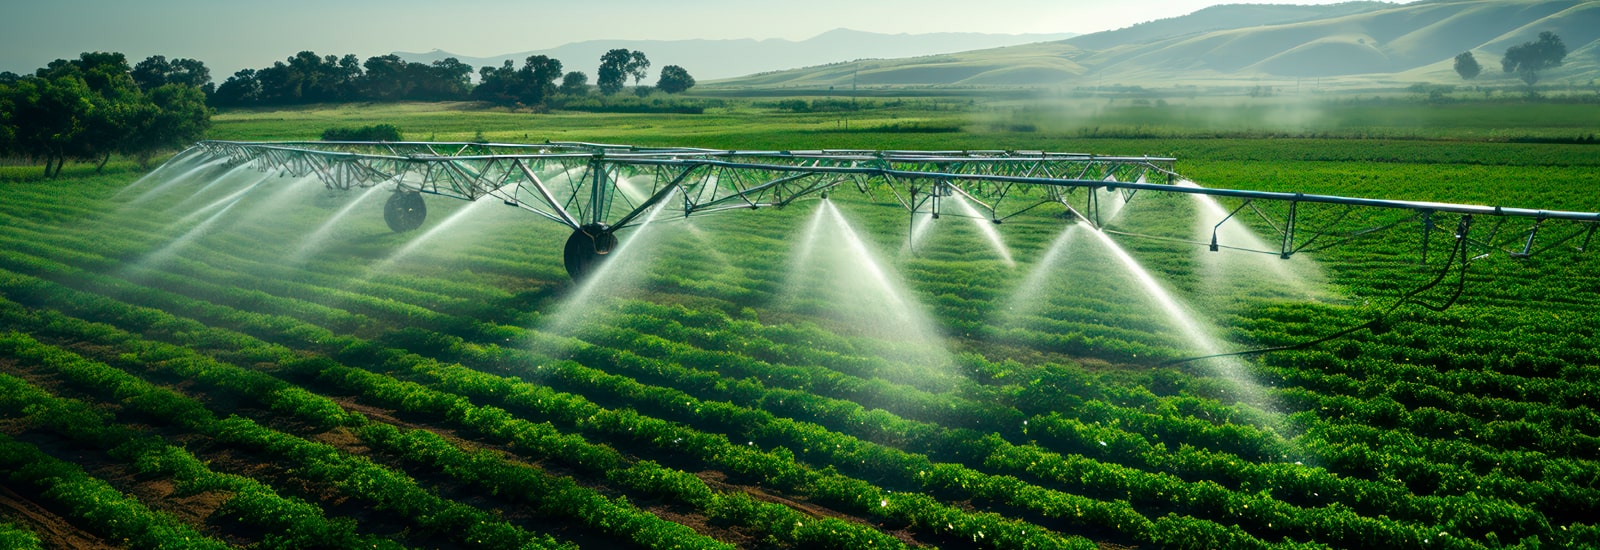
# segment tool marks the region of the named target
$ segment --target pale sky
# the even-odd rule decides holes
[[[719,0],[273,0],[269,2],[230,0],[0,0],[0,70],[26,74],[56,58],[74,58],[83,51],[119,51],[135,63],[151,55],[196,58],[206,63],[218,83],[240,68],[260,68],[306,49],[323,55],[352,53],[363,59],[396,51],[424,52],[435,49],[479,57],[550,48],[572,42],[600,39],[806,39],[835,28],[887,33],[966,32],[1007,33],[1087,33],[1124,27],[1140,22],[1183,15],[1219,2],[1215,0],[800,0],[782,2]],[[1325,4],[1344,0],[1286,0],[1280,3]],[[1233,3],[1268,3],[1272,0],[1245,0]]]

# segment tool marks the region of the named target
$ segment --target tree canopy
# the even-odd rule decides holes
[[[1509,47],[1502,59],[1502,67],[1505,73],[1515,73],[1530,86],[1538,83],[1540,71],[1560,66],[1567,54],[1566,47],[1560,38],[1551,31],[1540,32],[1537,40]]]
[[[354,55],[320,55],[308,49],[263,68],[239,70],[219,84],[213,84],[209,69],[199,60],[155,55],[131,66],[123,53],[87,51],[74,60],[57,59],[29,76],[0,71],[0,153],[44,161],[46,176],[55,175],[67,160],[97,160],[102,166],[115,153],[146,162],[160,151],[201,139],[210,124],[211,106],[275,105],[355,101],[437,101],[473,99],[509,106],[544,107],[559,94],[558,103],[588,96],[589,75],[578,71],[564,72],[561,61],[542,55],[529,56],[519,68],[511,61],[479,69],[477,86],[472,83],[473,68],[452,57],[428,63],[409,62],[393,54],[360,59]],[[641,84],[652,64],[644,52],[615,48],[602,55],[596,85],[604,95],[614,95],[632,78],[635,91],[644,96],[655,89],[678,94],[696,85],[693,77],[679,65],[664,66],[654,89]]]
[[[633,54],[629,49],[611,49],[602,55],[601,62],[597,72],[597,79],[596,84],[602,94],[608,96],[613,95],[620,91],[625,83],[629,72],[627,68],[633,58]]]
[[[179,70],[158,55],[139,64],[146,69],[140,74],[151,87],[144,89],[122,53],[85,52],[76,60],[55,60],[32,75],[0,83],[0,146],[8,153],[45,161],[45,176],[56,176],[67,159],[98,160],[102,168],[113,152],[128,155],[146,163],[157,151],[184,145],[201,138],[209,125],[210,110],[205,106],[205,94],[197,84],[204,85],[208,72],[199,62],[186,59]],[[165,82],[153,84],[158,75]]]
[[[588,94],[588,76],[584,73],[580,71],[571,71],[564,75],[558,91],[563,94],[571,96],[579,96]]]
[[[473,68],[452,57],[428,63],[411,62],[393,54],[374,56],[361,61],[354,56],[319,55],[311,51],[303,51],[267,67],[239,70],[209,92],[210,104],[223,107],[358,101],[445,101],[470,99],[508,106],[539,107],[589,95],[590,75],[579,71],[564,72],[562,61],[542,55],[529,56],[519,65],[513,60],[476,69],[478,83],[472,83]],[[645,52],[619,48],[604,53],[593,84],[606,96],[617,94],[632,79],[637,92],[648,92],[654,89],[642,84],[652,65]],[[189,75],[199,74],[182,59],[171,60],[154,57],[134,68],[135,81],[145,90],[167,82],[193,82]],[[679,93],[694,85],[694,80],[681,68],[674,66],[661,88],[669,93]]]
[[[633,78],[635,86],[639,86],[641,81],[647,76],[648,69],[651,65],[651,63],[642,51],[635,50],[631,52],[628,60],[623,67],[624,71]]]
[[[485,67],[480,70],[480,84],[472,91],[472,98],[497,104],[534,106],[544,104],[556,91],[555,80],[563,75],[561,61],[542,55],[536,55],[525,58],[523,68],[517,69],[509,59],[500,67]]]
[[[65,158],[81,156],[82,135],[88,126],[94,107],[91,97],[93,93],[84,79],[76,74],[52,77],[28,77],[0,88],[0,122],[7,130],[7,152],[45,161],[45,176],[53,176]]]
[[[187,84],[203,91],[208,95],[214,91],[215,87],[211,79],[209,69],[199,60],[179,58],[168,61],[164,56],[156,55],[148,58],[134,66],[130,75],[141,90],[148,91],[167,84]]]
[[[395,55],[375,56],[362,61],[352,54],[319,56],[312,51],[304,51],[266,68],[240,70],[217,87],[212,99],[214,104],[222,106],[272,105],[369,100],[390,101],[400,100],[439,101],[467,99],[474,89],[471,83],[472,67],[454,58],[448,58],[428,63],[408,62]]]
[[[672,94],[680,93],[687,90],[695,85],[695,80],[685,69],[676,65],[669,65],[662,68],[655,88],[667,93]]]
[[[1455,57],[1454,62],[1454,70],[1465,80],[1471,80],[1476,78],[1481,72],[1482,67],[1477,61],[1471,52],[1463,52]]]

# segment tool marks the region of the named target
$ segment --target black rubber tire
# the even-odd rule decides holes
[[[402,233],[416,229],[422,225],[426,218],[426,205],[419,192],[413,191],[396,191],[388,200],[385,207],[384,218],[389,228],[395,232]]]
[[[564,253],[564,265],[572,281],[581,281],[595,271],[599,265],[617,246],[617,239],[605,224],[596,223],[583,226],[573,232],[565,244]]]

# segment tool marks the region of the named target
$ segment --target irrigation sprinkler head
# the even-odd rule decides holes
[[[1214,252],[1219,252],[1219,246],[1216,232],[1214,229],[1209,246],[1209,251]]]
[[[391,230],[398,233],[410,231],[419,228],[426,218],[426,205],[419,192],[406,190],[397,190],[386,202],[384,213],[384,219]]]
[[[564,253],[564,264],[570,278],[575,281],[580,281],[595,270],[600,262],[616,249],[618,242],[616,237],[605,223],[592,223],[581,227],[574,231],[565,244]]]
[[[1003,223],[1001,219],[997,218],[993,218],[992,220],[991,218],[992,223],[996,225],[1000,225]]]

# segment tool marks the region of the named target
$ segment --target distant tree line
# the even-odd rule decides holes
[[[59,59],[27,76],[0,71],[0,155],[45,163],[45,177],[57,176],[67,160],[92,161],[101,169],[114,153],[146,163],[160,151],[177,148],[203,138],[210,125],[211,106],[268,106],[332,102],[413,100],[418,101],[476,100],[504,106],[559,107],[566,103],[591,108],[624,110],[649,106],[596,104],[591,88],[606,96],[618,94],[631,78],[636,94],[643,97],[656,90],[675,95],[695,86],[694,78],[679,65],[664,66],[654,88],[642,84],[651,63],[643,52],[616,48],[602,56],[595,87],[580,71],[564,72],[561,61],[541,55],[529,56],[519,68],[509,61],[498,67],[486,66],[478,70],[478,82],[472,82],[473,67],[452,58],[426,63],[409,62],[394,55],[375,56],[362,61],[354,55],[334,56],[305,51],[265,68],[240,70],[219,85],[213,83],[209,70],[200,60],[152,56],[132,66],[122,53],[88,52],[73,60]],[[666,105],[666,110],[682,110],[682,105]]]
[[[0,154],[45,162],[45,177],[57,176],[67,160],[92,161],[101,169],[113,154],[125,155],[145,164],[158,152],[180,147],[202,138],[209,127],[211,110],[205,102],[210,83],[209,72],[200,61],[154,56],[132,67],[122,53],[90,52],[74,60],[59,59],[27,76],[0,72]]]
[[[500,66],[479,67],[476,85],[472,80],[473,68],[452,57],[430,63],[409,62],[394,55],[375,56],[361,63],[356,56],[320,56],[310,51],[304,51],[264,69],[241,69],[216,88],[212,103],[219,106],[283,105],[330,102],[412,100],[423,101],[475,100],[508,106],[559,106],[561,100],[589,96],[591,88],[587,74],[579,71],[566,72],[561,61],[542,55],[527,56],[520,67],[509,59]],[[694,86],[694,80],[684,68],[672,64],[663,68],[655,88],[641,85],[651,64],[644,52],[613,48],[601,57],[595,88],[605,97],[619,93],[631,77],[637,95],[644,96],[656,89],[669,94],[680,93]]]
[[[357,101],[421,100],[428,101],[465,99],[472,88],[470,81],[472,67],[451,58],[429,64],[408,62],[394,55],[374,56],[363,62],[353,54],[320,56],[310,51],[304,51],[263,69],[241,69],[217,87],[211,101],[219,106],[278,105]]]

